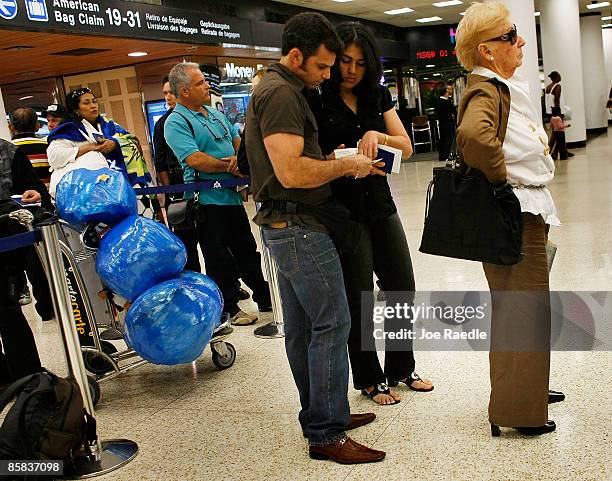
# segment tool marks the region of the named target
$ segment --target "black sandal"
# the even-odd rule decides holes
[[[413,372],[406,380],[394,381],[389,381],[389,386],[395,387],[401,382],[405,384],[410,389],[414,391],[421,392],[431,392],[434,388],[433,384],[429,389],[421,389],[413,387],[412,384],[415,380],[416,381],[424,382],[419,375]]]
[[[394,399],[394,403],[382,404],[375,401],[374,400],[374,397],[380,394],[388,395],[392,397],[391,392],[388,385],[384,383],[379,383],[373,387],[372,391],[368,393],[366,389],[361,390],[362,395],[366,396],[373,400],[375,403],[382,406],[393,405],[398,403],[402,401]]]

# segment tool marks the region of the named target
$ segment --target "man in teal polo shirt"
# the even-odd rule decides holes
[[[210,101],[209,85],[196,63],[182,62],[173,67],[169,75],[170,86],[177,99],[176,107],[165,123],[164,134],[166,141],[177,157],[184,171],[184,182],[233,179],[238,173],[236,154],[240,143],[240,136],[233,136],[231,126],[223,113],[204,105]],[[232,188],[202,190],[197,194],[204,220],[198,222],[199,235],[203,246],[207,274],[217,283],[224,297],[226,311],[235,325],[247,325],[256,321],[258,317],[242,312],[238,306],[238,291],[234,278],[234,268],[227,268],[236,262],[242,279],[253,292],[253,299],[258,305],[260,311],[269,311],[271,305],[269,287],[262,274],[261,261],[240,194]]]

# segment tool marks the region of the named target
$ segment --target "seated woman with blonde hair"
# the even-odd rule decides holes
[[[524,41],[509,18],[509,11],[502,3],[472,3],[459,24],[457,34],[457,56],[462,65],[471,72],[459,109],[457,139],[461,159],[465,164],[481,170],[497,191],[512,191],[521,204],[523,227],[523,259],[514,265],[505,266],[483,263],[484,271],[491,291],[492,305],[490,365],[491,391],[489,406],[489,419],[493,436],[500,436],[499,426],[512,427],[524,435],[533,436],[555,431],[556,424],[548,419],[548,403],[564,400],[564,394],[549,390],[551,316],[546,246],[548,227],[560,225],[552,197],[546,185],[553,180],[555,167],[549,152],[547,135],[541,124],[540,115],[531,100],[527,81],[514,73],[522,65]]]

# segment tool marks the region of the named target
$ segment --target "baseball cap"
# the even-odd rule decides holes
[[[65,107],[60,104],[52,104],[47,107],[47,109],[42,112],[42,116],[53,115],[51,116],[60,117],[65,117],[69,114],[68,113]]]

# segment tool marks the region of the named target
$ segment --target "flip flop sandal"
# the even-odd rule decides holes
[[[430,392],[434,389],[433,385],[426,389],[422,389],[413,387],[412,384],[415,380],[416,381],[424,382],[417,373],[412,373],[406,380],[394,381],[389,381],[389,386],[395,387],[401,382],[405,384],[410,389],[414,391],[421,392]]]
[[[394,399],[394,402],[387,404],[378,403],[374,399],[374,397],[380,394],[389,395],[390,397],[391,393],[388,385],[384,383],[379,383],[368,393],[365,388],[361,390],[361,394],[368,397],[377,404],[382,406],[393,405],[399,403],[400,401]]]

